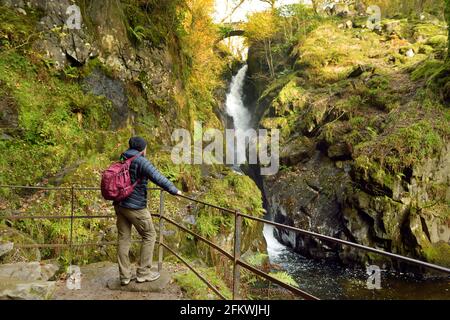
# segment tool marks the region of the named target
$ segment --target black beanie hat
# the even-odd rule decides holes
[[[129,145],[130,149],[133,149],[138,151],[141,152],[146,148],[147,144],[147,143],[143,138],[139,137],[132,137],[129,141]]]

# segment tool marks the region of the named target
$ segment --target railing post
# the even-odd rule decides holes
[[[242,217],[239,211],[235,211],[235,224],[234,247],[234,254],[233,277],[233,300],[237,300],[240,299],[240,267],[238,263],[241,253],[241,237]]]
[[[163,254],[164,246],[163,248],[164,234],[164,223],[163,219],[164,215],[164,191],[160,189],[160,205],[159,212],[160,216],[159,221],[159,243],[158,247],[159,251],[158,258],[158,272],[161,272],[163,263]]]
[[[74,185],[72,185],[71,188],[71,207],[70,226],[70,236],[69,240],[70,246],[70,263],[72,266],[73,254],[73,230],[74,212]]]

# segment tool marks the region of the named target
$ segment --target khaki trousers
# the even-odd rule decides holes
[[[131,244],[131,227],[134,226],[142,239],[140,254],[140,259],[138,263],[137,276],[144,276],[149,274],[152,267],[154,248],[156,237],[156,233],[150,213],[147,209],[138,210],[128,209],[116,205],[114,206],[117,217],[118,241],[118,247],[117,251],[120,277],[121,280],[127,280],[132,278],[131,264],[129,258],[129,252]]]

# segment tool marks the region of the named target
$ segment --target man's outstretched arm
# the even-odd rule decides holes
[[[141,173],[151,181],[168,192],[174,195],[178,194],[182,194],[181,193],[171,181],[169,180],[161,173],[156,169],[149,160],[144,158],[144,160],[142,166]]]

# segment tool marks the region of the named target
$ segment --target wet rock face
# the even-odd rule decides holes
[[[42,54],[46,61],[58,70],[65,70],[70,67],[78,67],[88,64],[90,60],[97,58],[105,71],[96,70],[84,80],[86,90],[98,95],[104,96],[111,101],[113,107],[111,116],[112,120],[111,129],[115,130],[126,125],[128,121],[134,122],[135,118],[127,99],[125,84],[130,83],[138,84],[140,92],[149,105],[157,109],[167,108],[170,112],[174,113],[176,109],[171,107],[177,103],[173,99],[175,90],[181,90],[181,82],[173,79],[172,74],[173,60],[168,48],[153,48],[150,43],[144,43],[138,47],[132,44],[128,38],[123,9],[119,2],[111,0],[99,1],[71,1],[67,0],[55,1],[33,0],[29,1],[11,0],[0,0],[1,3],[23,11],[26,15],[29,8],[36,9],[40,14],[36,28],[40,35],[37,40],[33,42],[33,50]],[[13,109],[14,105],[5,94],[0,99],[0,127],[17,125],[17,112]],[[67,9],[75,4],[80,8],[81,18],[81,28],[77,29],[70,25],[69,18],[73,12]],[[1,136],[3,140],[10,137]],[[147,110],[139,110],[142,114]]]
[[[341,238],[346,238],[344,222],[341,213],[341,209],[350,180],[348,174],[336,168],[333,162],[328,159],[319,151],[315,151],[313,155],[305,162],[299,164],[290,172],[281,173],[274,177],[267,178],[264,183],[268,203],[269,213],[274,221],[330,236]],[[291,247],[296,251],[308,257],[338,259],[338,248],[331,243],[327,243],[311,237],[305,236],[287,230],[277,230],[276,237],[283,243]]]
[[[103,96],[112,102],[111,121],[111,129],[115,130],[121,127],[127,120],[129,115],[128,102],[123,82],[111,78],[107,76],[98,69],[97,69],[90,75],[84,79],[83,83],[85,90],[99,96]]]
[[[429,206],[432,202],[446,202],[450,201],[449,181],[450,146],[447,145],[438,157],[424,161],[422,165],[414,167],[409,177],[389,184],[377,184],[375,177],[357,175],[351,161],[335,161],[325,153],[316,150],[313,156],[308,156],[312,151],[304,150],[302,159],[285,171],[273,177],[264,177],[264,186],[269,214],[274,221],[280,223],[396,253],[449,266],[450,232],[449,207]],[[401,265],[380,256],[370,256],[366,252],[325,242],[289,231],[278,229],[275,234],[278,240],[304,256],[322,259],[335,259],[347,263],[386,263],[404,270],[412,270],[412,265]]]
[[[34,49],[44,53],[45,57],[54,61],[56,68],[61,69],[68,65],[73,64],[82,65],[86,63],[88,59],[97,55],[97,51],[91,43],[92,39],[89,35],[85,25],[80,29],[70,29],[67,24],[69,18],[68,9],[73,3],[67,0],[57,1],[32,0],[27,5],[41,10],[44,14],[38,24],[38,31],[42,32],[45,36],[40,40],[36,42]]]

